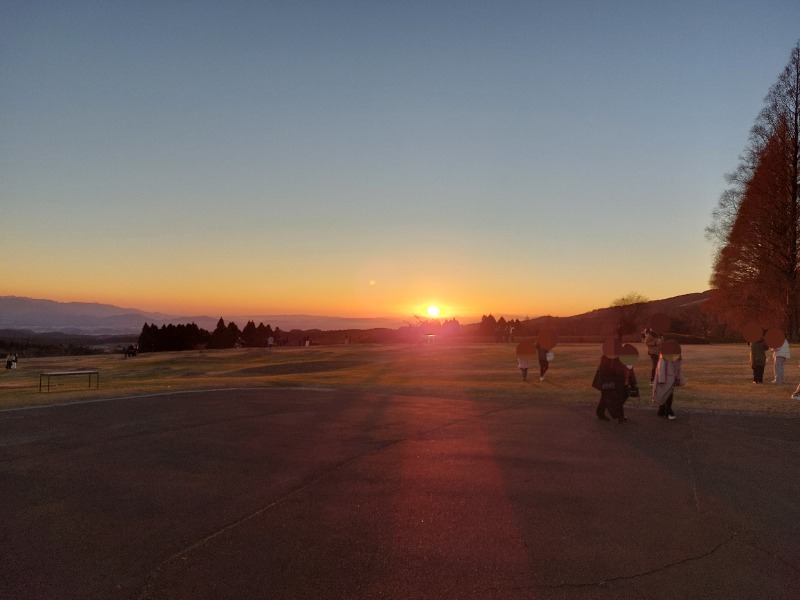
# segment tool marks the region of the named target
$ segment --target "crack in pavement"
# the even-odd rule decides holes
[[[479,420],[492,415],[524,406],[524,402],[520,402],[484,411],[474,415],[452,420],[404,438],[388,440],[366,452],[360,453],[335,465],[271,502],[237,520],[230,523],[187,546],[178,552],[160,562],[144,579],[147,580],[137,598],[139,600],[146,600],[151,597],[156,582],[167,566],[179,560],[218,537],[236,529],[278,506],[310,488],[340,470],[365,458],[374,456],[396,446],[410,441],[421,440],[439,431],[467,422]]]

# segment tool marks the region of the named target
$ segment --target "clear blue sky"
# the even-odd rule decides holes
[[[0,2],[0,226],[6,259],[0,263],[0,294],[101,302],[176,313],[221,315],[303,313],[349,316],[409,316],[437,303],[444,317],[570,315],[601,307],[632,291],[656,299],[707,289],[713,250],[703,231],[767,94],[800,37],[800,1],[446,2],[344,2]]]

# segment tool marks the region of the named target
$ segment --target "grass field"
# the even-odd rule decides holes
[[[423,395],[433,397],[506,400],[513,402],[542,399],[572,403],[593,403],[599,395],[590,385],[602,350],[598,344],[559,345],[555,350],[555,358],[544,382],[538,382],[538,366],[531,369],[528,382],[522,382],[515,357],[516,344],[475,344],[467,345],[348,345],[239,350],[201,351],[144,354],[127,360],[120,355],[20,359],[19,369],[0,371],[0,409],[185,390],[245,387],[299,387],[343,389],[381,394]],[[683,363],[689,385],[676,391],[674,408],[791,413],[800,415],[800,402],[789,399],[800,378],[800,368],[795,358],[786,362],[787,385],[752,385],[746,345],[684,346]],[[100,389],[87,389],[88,377],[54,378],[49,392],[39,392],[39,373],[48,371],[90,369],[100,370]],[[635,368],[642,390],[641,406],[649,406],[649,360],[643,346],[639,346],[640,356]],[[768,364],[764,381],[772,381],[772,367]]]

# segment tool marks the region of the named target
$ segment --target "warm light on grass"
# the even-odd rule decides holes
[[[510,403],[535,402],[559,402],[582,405],[591,411],[599,393],[590,386],[601,352],[600,344],[559,344],[545,382],[520,380],[515,343],[450,345],[442,343],[422,346],[396,345],[351,345],[272,349],[272,353],[262,349],[143,354],[126,360],[119,355],[31,359],[21,358],[18,369],[0,371],[0,408],[57,403],[186,390],[255,387],[303,387],[348,390],[358,393],[393,394],[462,399],[479,403],[484,400],[504,400]],[[746,345],[684,346],[683,359],[688,385],[675,391],[675,408],[775,412],[800,414],[800,403],[789,398],[800,379],[800,371],[795,365],[786,366],[788,384],[780,386],[769,384],[753,386]],[[88,389],[77,377],[54,381],[52,393],[38,393],[39,372],[90,368],[100,369],[100,390]],[[635,367],[642,393],[639,403],[640,411],[650,411],[648,382],[650,365],[644,346],[639,345],[640,358]],[[773,377],[770,365],[764,379]]]

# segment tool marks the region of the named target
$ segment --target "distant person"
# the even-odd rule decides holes
[[[779,347],[773,350],[774,372],[774,376],[773,383],[778,384],[785,384],[785,379],[784,373],[785,367],[785,361],[791,357],[790,347],[788,340],[784,338],[783,344]]]
[[[272,348],[274,343],[274,339],[273,336],[269,336],[267,340],[267,347],[270,352]]]
[[[665,338],[650,327],[645,330],[645,337],[644,341],[647,347],[647,351],[652,363],[650,378],[650,382],[652,386],[655,376],[656,368],[659,361],[661,351],[661,347]]]
[[[552,358],[552,353],[548,349],[544,347],[537,341],[535,345],[537,351],[537,355],[540,368],[540,375],[539,380],[543,382],[545,378],[545,374],[549,368],[549,363]]]
[[[527,374],[530,367],[530,363],[527,358],[522,356],[518,356],[518,367],[521,373],[522,381],[527,381]]]
[[[768,348],[763,336],[750,344],[750,363],[753,373],[753,384],[759,384],[763,383],[763,376],[766,363],[766,352]]]
[[[6,361],[6,369],[12,369],[13,357],[11,353],[10,352],[7,356]]]
[[[609,414],[621,424],[627,421],[624,412],[624,403],[627,398],[627,392],[626,388],[629,384],[629,374],[633,373],[616,356],[612,358],[604,353],[601,358],[592,383],[593,387],[602,393],[596,409],[596,415],[598,419],[606,421],[610,420],[605,414],[607,409]]]
[[[658,416],[671,420],[676,419],[673,411],[674,387],[683,386],[686,382],[683,372],[680,346],[676,341],[670,340],[662,343],[662,352],[657,365],[653,388],[652,400],[658,407]]]

